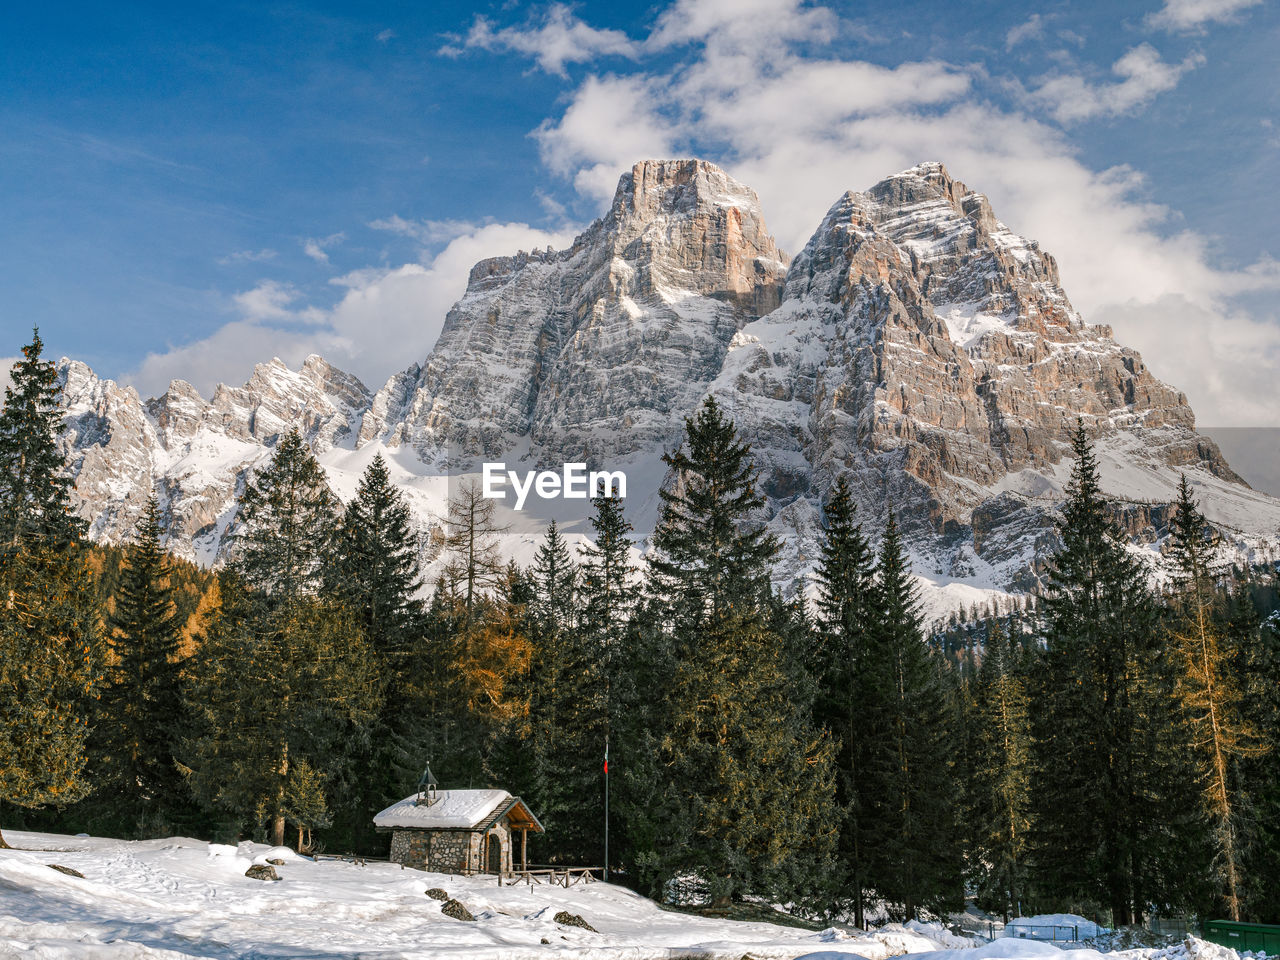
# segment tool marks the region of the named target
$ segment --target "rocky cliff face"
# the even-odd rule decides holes
[[[880,524],[890,503],[918,542],[933,541],[940,572],[957,575],[971,569],[973,558],[1001,565],[1013,554],[1042,553],[1048,545],[1036,530],[1049,526],[1049,501],[1062,485],[1055,477],[1078,421],[1100,440],[1122,433],[1131,440],[1130,455],[1175,479],[1178,469],[1190,468],[1221,485],[1245,489],[1211,442],[1195,433],[1193,414],[1184,396],[1154,378],[1136,353],[1116,343],[1107,328],[1084,324],[1063,293],[1054,259],[995,219],[986,198],[951,178],[941,164],[924,164],[838,200],[789,270],[781,308],[743,328],[732,344],[713,390],[729,407],[767,465],[765,487],[779,512],[796,500],[813,509],[838,472],[849,474],[871,524]],[[1150,495],[1168,495],[1159,484]]]
[[[785,540],[784,577],[795,578],[812,563],[823,495],[839,472],[852,478],[866,523],[877,529],[891,503],[909,532],[919,571],[942,582],[1009,588],[1030,586],[1053,544],[1052,516],[1069,474],[1068,439],[1080,419],[1097,439],[1107,487],[1150,521],[1139,540],[1159,540],[1153,503],[1169,499],[1181,470],[1198,485],[1207,514],[1249,551],[1280,530],[1280,502],[1247,489],[1208,439],[1198,435],[1185,397],[1159,380],[1105,328],[1087,325],[1066,299],[1053,258],[997,220],[985,197],[952,178],[940,163],[923,164],[837,200],[802,251],[789,264],[767,232],[755,193],[709,163],[690,160],[642,162],[623,175],[611,209],[563,251],[538,251],[479,262],[429,358],[392,377],[376,394],[315,356],[294,373],[278,361],[261,365],[242,388],[219,387],[209,401],[181,381],[147,403],[75,363],[63,363],[67,448],[95,535],[112,540],[126,536],[148,492],[156,489],[167,507],[173,548],[207,562],[219,555],[243,472],[265,457],[281,432],[296,425],[311,440],[339,490],[353,490],[355,475],[376,449],[391,452],[426,526],[445,508],[441,495],[423,493],[433,476],[486,459],[638,465],[657,483],[659,454],[682,436],[683,420],[709,392],[721,399],[755,449],[769,501],[766,519]],[[640,531],[653,516],[637,506]]]
[[[459,463],[507,453],[527,440],[547,463],[625,455],[671,442],[682,426],[680,415],[696,403],[717,373],[731,338],[742,325],[777,307],[787,264],[764,226],[757,195],[711,164],[691,160],[642,162],[622,177],[611,209],[564,251],[543,251],[483,261],[472,270],[466,293],[448,314],[439,342],[425,364],[391,380],[374,400],[375,415],[367,418],[359,440],[412,445],[426,461]]]
[[[113,543],[129,538],[149,495],[156,493],[164,512],[171,551],[208,564],[219,556],[226,531],[234,520],[234,499],[245,472],[268,456],[280,436],[296,426],[321,455],[341,444],[351,445],[372,395],[357,379],[312,355],[294,372],[277,359],[259,365],[243,387],[219,386],[207,401],[188,383],[175,380],[161,397],[143,402],[132,388],[97,378],[85,364],[64,360],[60,365],[60,383],[67,417],[62,446],[75,477],[80,512],[91,522],[91,536]]]

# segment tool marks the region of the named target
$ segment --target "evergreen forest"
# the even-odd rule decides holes
[[[1156,914],[1280,921],[1280,628],[1275,567],[1228,565],[1185,477],[1163,547],[1172,576],[1156,582],[1125,541],[1082,424],[1074,437],[1073,470],[1052,557],[1034,596],[926,624],[897,516],[860,517],[850,485],[838,477],[825,497],[821,551],[805,589],[785,596],[774,586],[779,544],[757,521],[763,501],[750,448],[713,399],[687,420],[647,552],[638,552],[622,498],[592,500],[590,544],[574,549],[553,523],[528,568],[502,557],[493,502],[464,487],[451,500],[439,576],[425,580],[417,528],[383,458],[374,458],[351,502],[339,502],[303,437],[282,435],[268,464],[245,478],[229,561],[206,571],[166,553],[163,501],[151,500],[126,546],[95,546],[73,508],[73,486],[60,455],[56,373],[36,334],[13,369],[0,422],[0,825],[131,838],[182,834],[224,842],[252,838],[314,852],[385,856],[390,838],[373,830],[373,814],[412,793],[427,760],[443,788],[500,787],[524,798],[547,828],[530,846],[538,863],[605,866],[607,776],[610,877],[654,897],[691,896],[712,904],[759,899],[813,918],[847,917],[859,925],[948,914],[971,900],[997,916],[1072,911],[1123,926]]]

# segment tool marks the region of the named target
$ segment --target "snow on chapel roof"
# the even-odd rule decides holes
[[[468,829],[480,825],[501,806],[514,799],[507,791],[496,789],[469,789],[465,790],[441,790],[437,792],[437,800],[430,805],[417,803],[418,795],[414,794],[379,812],[374,818],[374,826],[388,828],[449,829]]]

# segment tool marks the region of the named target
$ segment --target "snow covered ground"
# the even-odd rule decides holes
[[[495,880],[424,873],[385,863],[314,862],[254,843],[231,847],[182,838],[135,842],[8,831],[4,837],[18,850],[0,851],[0,958],[272,958],[281,957],[448,958],[519,960],[526,957],[625,960],[666,957],[789,958],[819,949],[837,949],[873,960],[937,949],[939,942],[896,925],[872,936],[855,936],[837,929],[815,932],[769,924],[714,920],[667,911],[625,888],[603,883],[558,887],[497,886]],[[475,923],[448,918],[425,890],[441,887],[477,917]],[[279,883],[246,878],[246,868],[269,857],[284,856]],[[583,917],[598,933],[555,922],[561,910]],[[49,868],[53,863],[84,873],[83,880]]]
[[[926,924],[890,925],[868,935],[835,928],[815,932],[770,924],[717,920],[668,911],[624,888],[600,882],[572,887],[522,886],[499,887],[494,880],[424,873],[385,863],[311,862],[284,849],[249,843],[234,847],[181,838],[134,842],[6,830],[5,837],[16,849],[0,851],[0,957],[30,960],[175,960],[179,958],[406,958],[642,960],[649,958],[789,958],[811,955],[879,960],[910,953],[913,960],[1017,960],[1057,955],[1057,947],[1032,940],[1004,939],[983,947]],[[1133,950],[1112,956],[1126,960],[1241,960],[1233,951],[1189,940],[1186,950]],[[441,887],[476,916],[474,923],[453,919],[441,913],[442,904],[424,891]],[[246,878],[249,865],[282,858],[279,883]],[[555,921],[561,911],[580,916],[599,933]],[[1101,954],[1077,949],[1068,960],[1095,960]],[[81,872],[83,879],[51,869],[51,863]]]

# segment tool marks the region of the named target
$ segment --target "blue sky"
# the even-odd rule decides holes
[[[51,353],[72,355],[151,394],[177,375],[208,391],[217,380],[243,381],[254,363],[276,354],[294,364],[316,351],[374,385],[425,356],[474,259],[568,239],[604,209],[621,170],[648,156],[697,155],[718,161],[760,193],[766,219],[785,248],[795,251],[838,195],[923,159],[942,159],[960,179],[989,194],[999,217],[1058,256],[1067,293],[1090,321],[1112,323],[1119,339],[1140,349],[1155,373],[1187,391],[1203,423],[1274,426],[1280,418],[1272,377],[1279,366],[1280,208],[1280,10],[1274,0],[1146,0],[1138,2],[816,4],[782,0],[675,0],[671,3],[487,4],[48,4],[4,11],[0,34],[0,354],[12,354],[38,322]]]

